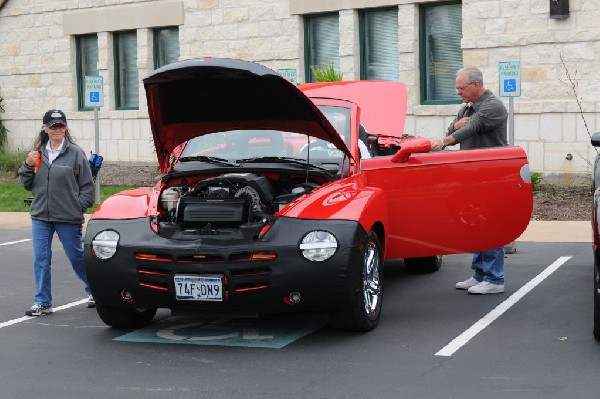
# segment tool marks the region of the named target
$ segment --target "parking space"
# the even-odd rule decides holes
[[[179,318],[161,310],[151,326],[138,330],[117,330],[106,327],[93,310],[85,308],[83,288],[72,272],[57,241],[54,248],[53,289],[56,314],[38,318],[22,318],[24,310],[30,305],[33,288],[31,273],[31,246],[28,229],[0,230],[0,258],[4,277],[0,281],[0,350],[1,356],[0,393],[3,397],[32,397],[59,398],[81,396],[88,398],[125,397],[131,398],[198,397],[225,398],[287,398],[291,397],[362,398],[428,397],[433,398],[492,397],[562,398],[567,397],[594,397],[598,345],[591,335],[592,299],[592,257],[590,243],[517,242],[517,253],[507,256],[507,293],[476,297],[454,289],[454,283],[469,276],[469,254],[446,256],[441,270],[433,274],[408,274],[401,261],[386,264],[385,299],[380,327],[367,334],[340,333],[330,329],[321,315],[281,315],[258,319]],[[31,382],[42,375],[43,386]]]

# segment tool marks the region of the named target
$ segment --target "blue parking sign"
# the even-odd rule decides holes
[[[100,96],[99,92],[90,92],[89,95],[89,102],[92,104],[96,104],[100,102]]]
[[[511,61],[507,62],[499,62],[499,97],[519,97],[521,94],[521,66],[519,61]]]
[[[87,107],[103,107],[103,78],[100,76],[85,76],[85,86],[84,105]]]
[[[508,93],[511,93],[516,92],[517,84],[517,83],[516,79],[507,79],[505,80],[504,81],[504,91]]]

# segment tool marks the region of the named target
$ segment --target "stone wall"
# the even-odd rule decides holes
[[[41,124],[40,118],[48,108],[60,108],[66,112],[74,135],[87,151],[95,150],[93,112],[78,112],[75,71],[75,34],[98,32],[100,74],[105,78],[104,105],[100,111],[100,152],[110,161],[154,161],[154,152],[145,105],[145,94],[140,82],[140,110],[117,111],[114,106],[112,32],[121,29],[138,29],[138,65],[141,79],[152,70],[151,29],[162,24],[177,24],[180,30],[181,59],[209,56],[238,58],[261,63],[273,69],[294,68],[301,83],[304,79],[304,45],[302,16],[307,13],[340,11],[340,68],[345,80],[359,79],[359,56],[358,9],[398,5],[400,78],[408,86],[409,98],[406,132],[436,139],[442,135],[457,109],[457,105],[421,106],[419,95],[419,5],[424,1],[392,0],[183,0],[152,1],[132,0],[27,0],[8,0],[0,7],[0,96],[4,97],[5,113],[3,119],[10,130],[9,143],[12,149],[28,149]],[[485,86],[498,94],[498,62],[520,60],[522,67],[522,96],[514,100],[515,142],[527,151],[532,169],[548,175],[587,174],[596,153],[589,143],[589,134],[600,129],[599,110],[600,68],[600,1],[570,0],[570,17],[565,19],[550,19],[548,0],[463,0],[463,55],[465,65],[477,65],[484,71]],[[573,91],[564,75],[568,70],[577,86]]]

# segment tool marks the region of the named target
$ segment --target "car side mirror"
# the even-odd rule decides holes
[[[407,162],[410,156],[414,153],[426,153],[431,151],[431,140],[419,137],[407,139],[402,141],[400,149],[396,153],[392,158],[392,163],[403,163]]]
[[[596,147],[600,146],[600,132],[596,132],[598,133],[594,133],[591,138],[591,142],[592,146]]]

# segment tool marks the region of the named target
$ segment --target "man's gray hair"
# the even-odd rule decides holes
[[[482,72],[476,67],[470,66],[461,69],[457,72],[457,76],[462,73],[466,73],[467,77],[467,83],[469,84],[475,81],[479,81],[482,86],[483,84],[483,76]]]

